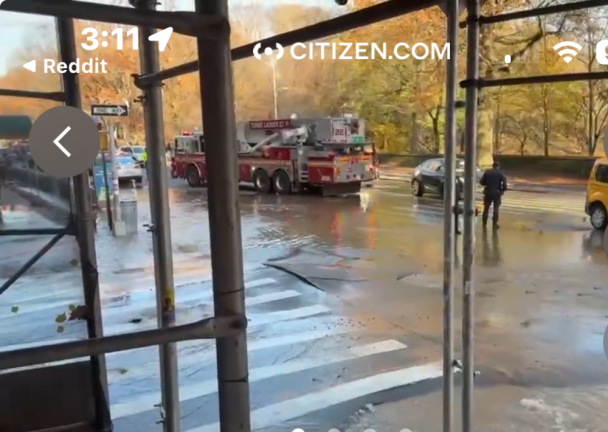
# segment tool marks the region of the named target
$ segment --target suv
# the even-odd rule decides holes
[[[607,213],[608,203],[608,159],[605,158],[596,160],[591,172],[588,182],[585,207],[585,213],[590,216],[591,225],[598,230],[605,230],[608,225],[608,217]]]

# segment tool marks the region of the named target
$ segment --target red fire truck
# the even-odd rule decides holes
[[[325,196],[359,192],[362,183],[369,183],[379,178],[374,147],[365,137],[365,123],[363,119],[348,117],[336,118],[299,118],[245,122],[237,124],[237,139],[239,166],[239,182],[252,183],[259,193],[289,194],[304,191],[319,190]],[[205,184],[207,176],[205,153],[205,139],[202,132],[175,137],[175,151],[172,161],[172,177],[186,179],[191,187],[197,187]]]

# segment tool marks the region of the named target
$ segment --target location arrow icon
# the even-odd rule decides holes
[[[164,51],[168,43],[173,31],[173,27],[169,27],[156,33],[148,37],[148,41],[158,41],[159,45],[159,49],[162,53]]]
[[[23,65],[23,67],[33,72],[36,72],[36,60],[33,60]]]

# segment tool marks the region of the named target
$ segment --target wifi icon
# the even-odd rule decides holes
[[[555,45],[553,49],[558,52],[558,55],[563,58],[566,63],[570,63],[573,59],[583,47],[577,43],[568,41],[564,41],[566,42],[561,42]],[[575,50],[569,48],[577,48]],[[567,49],[561,49],[565,47]]]

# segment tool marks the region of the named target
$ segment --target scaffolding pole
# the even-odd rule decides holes
[[[142,88],[147,157],[147,167],[152,225],[149,230],[153,237],[153,244],[158,324],[160,328],[172,327],[176,325],[174,280],[170,216],[168,197],[168,184],[166,168],[162,90],[162,83],[156,82]],[[163,427],[165,432],[180,432],[180,406],[177,347],[175,343],[159,344],[161,391],[162,399]],[[158,44],[147,39],[156,31],[150,27],[140,27],[140,64],[142,73],[157,73],[160,69]],[[148,14],[156,12],[157,2],[153,0],[139,0],[133,2],[141,14]]]
[[[203,126],[205,133],[205,152],[208,170],[208,205],[215,318],[231,315],[245,315],[245,304],[241,228],[239,205],[238,170],[234,105],[232,63],[229,36],[217,41],[209,41],[201,38],[197,40],[200,87],[203,112]],[[221,432],[251,432],[249,392],[247,340],[246,333],[242,331],[237,336],[216,339],[218,389],[220,428]],[[228,0],[195,0],[195,9],[201,16],[214,15],[228,18]]]
[[[451,432],[453,425],[453,401],[454,379],[452,371],[454,358],[453,323],[454,264],[455,250],[455,223],[458,216],[456,205],[456,180],[455,176],[456,156],[456,118],[455,114],[456,106],[458,72],[457,68],[458,58],[458,50],[459,0],[445,0],[445,11],[447,19],[447,30],[446,39],[449,46],[449,54],[446,69],[446,104],[444,164],[445,168],[444,199],[444,227],[443,240],[444,244],[443,283],[443,432]]]
[[[474,357],[474,287],[473,274],[475,239],[475,206],[477,182],[477,139],[478,89],[477,85],[466,88],[465,127],[465,143],[464,204],[463,208],[464,212],[463,291],[462,333],[463,367],[462,406],[462,432],[471,432],[473,417]],[[468,81],[477,82],[479,78],[480,28],[478,19],[480,14],[480,0],[467,0],[468,20],[466,54],[467,58],[466,67],[466,76]]]
[[[95,244],[95,216],[92,211],[91,198],[89,184],[88,171],[85,172],[73,178],[73,183],[75,202],[75,216],[82,274],[85,305],[87,309],[87,330],[89,338],[103,338],[103,329]],[[112,432],[112,424],[109,412],[107,375],[105,355],[95,355],[90,357],[92,385],[96,416],[96,430],[102,432]],[[76,52],[74,26],[73,20],[68,18],[57,18],[58,42],[61,61],[68,64],[76,61]],[[62,75],[62,82],[66,105],[81,109],[81,99],[78,74],[67,72]]]

